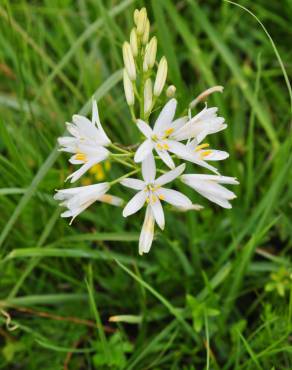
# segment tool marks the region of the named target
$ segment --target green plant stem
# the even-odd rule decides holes
[[[118,178],[109,183],[110,185],[111,186],[115,184],[120,182],[120,181],[137,173],[141,170],[140,169],[136,169],[133,171],[129,172],[129,173]]]

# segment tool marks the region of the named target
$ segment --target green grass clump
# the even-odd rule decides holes
[[[278,369],[292,369],[291,319],[292,315],[292,222],[291,89],[289,83],[291,76],[291,0],[268,2],[261,0],[240,2],[241,7],[226,1],[172,0],[137,1],[131,0],[63,0],[21,1],[3,0],[0,6],[0,276],[0,368],[29,370],[84,369]],[[59,155],[55,139],[64,132],[64,124],[76,112],[89,113],[91,96],[95,94],[105,129],[116,142],[135,143],[138,133],[130,118],[123,94],[121,45],[128,37],[132,24],[133,9],[146,5],[159,45],[158,56],[166,55],[169,66],[169,82],[176,86],[179,106],[184,107],[203,90],[214,85],[225,85],[224,94],[211,95],[209,104],[217,105],[229,128],[211,139],[213,146],[229,152],[231,157],[220,166],[222,173],[240,180],[232,210],[219,209],[190,192],[192,200],[206,205],[200,213],[168,213],[166,231],[157,233],[150,255],[138,257],[137,243],[143,215],[127,219],[120,217],[121,210],[98,204],[83,213],[72,225],[59,217],[60,209],[52,197],[56,188],[62,188],[64,180],[70,171],[66,155]],[[120,175],[120,168],[113,163],[108,176]]]

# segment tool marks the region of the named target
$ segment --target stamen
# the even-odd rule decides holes
[[[85,162],[87,161],[87,157],[84,153],[78,152],[80,153],[76,153],[75,158],[77,160],[83,161]]]
[[[157,199],[156,195],[152,194],[151,199],[151,203],[154,204],[157,200]]]
[[[195,149],[195,151],[200,151],[202,149],[206,148],[210,146],[208,143],[203,143],[205,144],[198,145]]]
[[[113,198],[112,196],[108,194],[104,194],[100,199],[103,203],[104,202],[111,204],[113,199]]]
[[[165,199],[164,195],[161,194],[158,196],[160,200],[165,200]]]
[[[157,149],[159,150],[163,150],[163,145],[159,143],[157,145]]]
[[[165,135],[166,137],[172,134],[174,130],[173,128],[169,128],[165,130]]]

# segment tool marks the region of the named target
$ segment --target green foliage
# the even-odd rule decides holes
[[[226,1],[172,0],[135,1],[131,0],[20,0],[3,0],[0,5],[0,338],[0,369],[43,370],[68,369],[185,369],[232,370],[275,369],[288,370],[292,368],[291,322],[292,318],[291,254],[292,246],[292,168],[291,99],[288,86],[291,75],[291,1],[242,0],[239,4],[253,13]],[[201,212],[181,213],[167,211],[166,228],[162,235],[157,231],[150,255],[138,257],[137,242],[143,218],[142,213],[128,219],[121,218],[121,209],[95,204],[76,219],[72,226],[59,217],[60,210],[52,197],[56,189],[64,188],[64,180],[71,171],[66,156],[57,152],[56,139],[64,132],[64,124],[76,112],[89,114],[92,94],[96,96],[104,129],[115,142],[135,144],[139,134],[131,119],[123,94],[121,45],[129,37],[134,9],[143,5],[147,7],[153,30],[158,38],[158,59],[165,54],[169,65],[169,84],[176,84],[179,114],[200,92],[213,85],[225,85],[224,94],[213,94],[208,105],[216,105],[228,124],[228,129],[209,138],[212,146],[229,152],[231,157],[219,166],[222,173],[240,180],[232,210],[223,210],[205,201],[189,189],[182,189],[192,200],[205,206]],[[108,175],[112,178],[122,175],[118,166],[112,163]],[[132,194],[119,189],[115,194],[128,200]],[[108,319],[113,316],[120,318],[115,322]],[[198,169],[189,164],[190,172]]]

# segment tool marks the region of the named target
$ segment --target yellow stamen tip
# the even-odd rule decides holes
[[[80,153],[76,153],[75,158],[77,160],[83,161],[85,162],[87,161],[87,157],[84,153],[78,152]]]
[[[195,149],[195,151],[200,151],[202,149],[206,148],[210,146],[208,143],[203,143],[205,144],[198,145]]]

